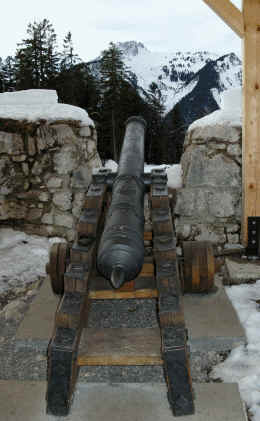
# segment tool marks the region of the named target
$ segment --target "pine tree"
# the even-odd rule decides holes
[[[21,42],[18,46],[16,54],[16,69],[17,89],[40,88],[50,87],[50,85],[57,74],[59,57],[56,48],[56,35],[52,25],[46,18],[41,22],[36,22],[28,24],[27,31],[28,37]]]
[[[2,67],[2,71],[4,86],[4,91],[11,91],[15,90],[16,85],[15,66],[15,60],[12,56],[8,56],[3,62]]]
[[[148,162],[155,163],[160,163],[163,159],[163,146],[162,141],[163,119],[163,114],[165,109],[164,104],[164,99],[160,89],[156,83],[152,82],[149,87],[149,91],[145,93],[147,107],[149,112],[148,117],[148,126],[149,144],[147,145],[146,156]]]
[[[0,91],[1,93],[5,91],[4,79],[3,70],[3,61],[1,57],[0,58]]]
[[[61,54],[60,67],[60,72],[57,81],[56,87],[59,93],[59,97],[61,101],[70,104],[75,105],[79,105],[79,102],[82,102],[81,98],[84,96],[85,88],[84,66],[76,65],[81,61],[78,55],[74,53],[74,49],[73,45],[71,32],[68,32],[64,39],[63,44],[63,50]],[[86,78],[88,78],[88,72],[86,68]],[[80,99],[78,98],[80,95]]]
[[[109,49],[102,52],[100,69],[101,79],[100,83],[101,89],[101,104],[100,108],[102,133],[101,131],[102,144],[100,146],[101,154],[106,155],[112,149],[113,153],[111,157],[117,162],[118,162],[120,148],[122,141],[120,138],[120,128],[118,116],[121,104],[120,104],[122,96],[122,91],[125,86],[125,82],[128,77],[128,71],[122,59],[122,52],[117,48],[115,44],[110,43]]]
[[[66,35],[63,41],[63,51],[61,55],[61,64],[60,62],[61,71],[68,70],[81,61],[78,55],[74,53],[74,49],[71,32],[69,31]]]

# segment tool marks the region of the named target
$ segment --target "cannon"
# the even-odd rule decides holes
[[[183,260],[177,257],[176,241],[168,192],[166,172],[162,169],[155,169],[148,173],[144,173],[144,143],[146,124],[142,117],[132,117],[126,121],[126,130],[117,173],[113,173],[104,167],[94,172],[77,225],[76,239],[72,244],[60,243],[53,244],[50,253],[50,259],[46,269],[50,276],[53,291],[61,297],[55,316],[54,330],[48,348],[48,383],[46,396],[48,413],[63,416],[69,413],[79,368],[84,365],[163,365],[168,391],[168,398],[173,415],[189,415],[195,412],[189,364],[189,348],[182,299],[183,292],[211,292],[214,288],[214,277],[215,263],[212,246],[208,243],[183,243]],[[127,329],[119,334],[117,345],[112,341],[112,347],[105,352],[106,346],[102,341],[116,334],[117,329],[105,329],[101,332],[94,332],[86,327],[91,300],[118,299],[140,299],[157,298],[157,304],[159,328],[138,330],[136,337],[131,335],[132,329]],[[128,346],[124,343],[120,349],[120,340],[129,342],[132,351],[129,357],[124,354]],[[146,209],[150,216],[149,221],[144,221],[144,198],[146,194]],[[93,351],[95,342],[99,348],[102,342],[102,352]],[[149,343],[157,343],[157,352],[150,349]],[[133,348],[138,347],[141,341],[141,348],[134,353]]]
[[[107,215],[105,227],[100,242],[97,258],[97,265],[98,269],[112,284],[115,288],[119,288],[125,281],[129,281],[135,278],[142,269],[144,257],[144,196],[145,188],[142,176],[144,172],[144,139],[146,123],[141,117],[130,117],[126,123],[126,132],[120,158],[117,176],[114,180],[112,194],[112,201]]]

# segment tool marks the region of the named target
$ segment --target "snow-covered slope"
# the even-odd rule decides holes
[[[198,80],[198,72],[206,66],[210,64],[214,67],[215,71],[219,73],[219,88],[213,92],[217,103],[220,101],[219,94],[223,91],[229,88],[235,88],[241,85],[241,61],[235,54],[231,53],[219,58],[217,54],[205,51],[189,52],[178,52],[168,53],[152,52],[147,49],[142,43],[134,41],[130,41],[116,44],[124,54],[125,63],[131,71],[135,73],[138,79],[138,85],[147,90],[152,82],[155,82],[161,90],[165,100],[165,104],[166,112],[170,110],[184,97],[194,90]]]

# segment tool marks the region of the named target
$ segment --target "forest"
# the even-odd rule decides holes
[[[163,128],[163,114],[164,110],[162,94],[155,82],[151,83],[147,91],[138,86],[137,76],[127,68],[123,60],[123,53],[112,41],[106,50],[102,52],[97,60],[87,63],[82,61],[75,51],[71,32],[69,31],[64,38],[60,52],[58,48],[57,37],[54,27],[47,18],[39,22],[29,23],[26,32],[26,38],[17,44],[15,55],[4,59],[0,58],[0,92],[16,91],[27,89],[53,89],[58,92],[59,102],[78,106],[86,110],[94,122],[98,133],[98,150],[102,160],[113,159],[118,162],[119,156],[124,134],[125,122],[131,115],[141,115],[147,122],[145,157],[146,162],[151,163],[169,162],[169,157],[163,140],[165,136]]]

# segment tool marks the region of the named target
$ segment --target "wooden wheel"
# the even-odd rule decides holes
[[[46,270],[50,277],[53,291],[55,294],[62,295],[64,291],[64,274],[66,270],[66,265],[69,252],[69,245],[66,243],[54,243],[50,249],[49,262],[46,267]]]
[[[213,252],[213,248],[211,243],[207,241],[196,242],[194,241],[183,242],[183,255],[184,259],[183,264],[183,286],[184,292],[194,293],[195,292],[201,293],[210,291],[214,285],[215,264],[215,260]]]

